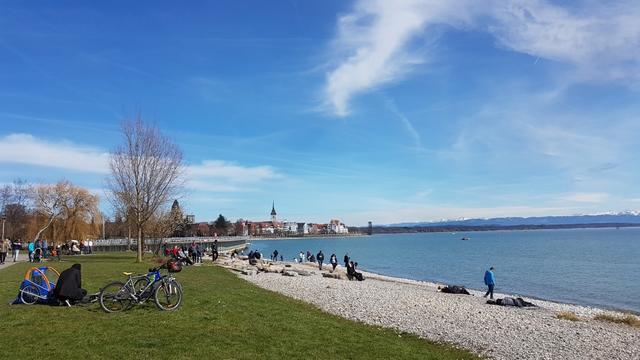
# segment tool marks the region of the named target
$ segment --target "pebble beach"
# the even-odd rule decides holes
[[[416,335],[426,339],[447,343],[470,350],[484,357],[495,359],[640,359],[640,329],[623,324],[619,324],[593,319],[598,315],[625,316],[621,313],[602,309],[524,298],[539,307],[533,308],[506,307],[486,304],[486,300],[479,291],[469,290],[473,295],[444,294],[438,291],[439,284],[390,277],[364,272],[366,280],[362,282],[346,280],[343,268],[339,267],[333,275],[327,269],[320,271],[310,264],[264,262],[252,267],[244,260],[220,259],[221,265],[237,272],[239,276],[261,287],[314,305],[326,312],[367,324],[391,328]],[[572,321],[556,318],[560,312],[570,312],[579,317],[581,321]],[[496,298],[513,295],[495,294]]]

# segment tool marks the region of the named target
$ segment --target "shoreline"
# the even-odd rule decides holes
[[[640,311],[629,309],[601,306],[603,305],[589,304],[583,304],[551,299],[546,298],[524,293],[522,294],[510,294],[506,292],[494,292],[494,296],[500,295],[502,296],[517,297],[561,305],[566,305],[576,307],[581,307],[593,309],[598,309],[607,312],[611,312],[621,314],[632,314],[640,317]],[[421,284],[426,284],[438,286],[453,285],[457,285],[459,284],[447,283],[429,279],[425,280],[421,280],[391,276],[367,270],[361,270],[362,274],[383,281],[387,281],[403,283],[408,283],[415,282]],[[463,286],[472,293],[484,294],[486,290],[485,290]]]
[[[249,266],[247,261],[240,260],[232,261],[223,259],[220,265],[240,272],[239,276],[263,288],[310,303],[329,313],[371,325],[387,327],[415,334],[426,339],[445,342],[471,350],[481,355],[498,359],[581,359],[588,358],[633,359],[640,358],[640,330],[626,325],[614,324],[593,319],[598,315],[624,316],[622,312],[595,307],[563,303],[522,296],[525,300],[533,302],[539,308],[519,308],[488,305],[482,291],[468,289],[475,296],[445,294],[437,291],[437,286],[442,284],[388,276],[362,271],[366,280],[362,282],[340,280],[322,275],[317,266],[309,263],[274,262],[267,261],[257,267]],[[557,318],[558,313],[570,312],[580,317],[582,321],[574,322]],[[305,276],[284,276],[279,272],[285,270],[301,271]],[[338,266],[336,273],[344,275],[344,266]],[[495,292],[495,299],[511,295]]]

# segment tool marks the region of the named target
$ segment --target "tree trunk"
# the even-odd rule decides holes
[[[46,225],[38,231],[33,241],[35,242],[35,241],[39,239],[41,235],[52,223],[55,218],[55,216],[51,216],[48,221]]]
[[[142,262],[143,260],[143,252],[142,233],[142,226],[140,225],[138,225],[138,235],[137,254],[137,262]]]

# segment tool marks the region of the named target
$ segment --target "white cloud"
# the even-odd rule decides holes
[[[108,163],[109,154],[100,149],[87,146],[82,146],[65,141],[53,142],[44,140],[33,136],[29,134],[11,134],[0,138],[0,162],[58,168],[82,172],[99,173],[105,173],[109,172]]]
[[[221,179],[228,180],[235,183],[252,183],[282,177],[271,166],[263,166],[247,167],[224,161],[216,160],[208,160],[196,165],[191,165],[187,167],[187,175],[191,177]]]
[[[197,165],[191,165],[187,167],[186,172],[187,179],[186,186],[193,190],[212,192],[240,192],[255,191],[258,184],[264,181],[278,179],[283,177],[275,169],[269,166],[243,166],[225,161],[215,160],[206,160]]]
[[[66,141],[53,142],[42,139],[29,134],[11,134],[0,138],[0,163],[19,164],[46,167],[51,167],[86,173],[109,174],[109,153],[97,148],[76,144]],[[270,166],[258,166],[250,167],[218,160],[206,160],[199,164],[186,166],[186,186],[193,190],[211,192],[240,192],[256,190],[255,185],[263,181],[281,178],[282,176]],[[95,194],[102,194],[100,189],[91,189]]]
[[[570,64],[580,73],[579,77],[585,79],[637,81],[640,77],[640,12],[640,2],[625,0],[600,5],[594,2],[587,2],[584,6],[572,9],[552,4],[544,0],[498,0],[479,2],[464,0],[439,1],[431,0],[414,0],[378,1],[359,0],[351,12],[338,18],[337,35],[333,42],[330,56],[335,64],[334,69],[327,74],[324,90],[324,101],[334,114],[342,117],[349,114],[349,102],[355,96],[402,78],[416,65],[425,61],[425,56],[412,49],[414,41],[423,37],[436,25],[445,25],[459,29],[485,31],[495,36],[499,44],[508,49],[537,57]]]

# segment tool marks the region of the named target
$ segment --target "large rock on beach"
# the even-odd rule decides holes
[[[342,275],[338,273],[322,273],[322,276],[326,278],[341,279],[343,279]]]

